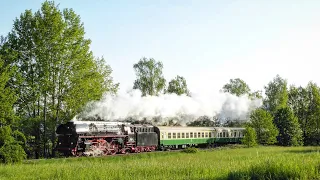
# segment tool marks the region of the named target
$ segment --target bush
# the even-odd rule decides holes
[[[26,158],[26,154],[23,148],[19,144],[15,143],[5,143],[0,149],[0,158],[3,163],[11,163],[20,162]]]
[[[248,146],[246,147],[253,147],[257,145],[257,138],[255,130],[251,127],[247,126],[249,127],[246,127],[244,135],[244,138],[242,139],[242,143],[246,145]]]
[[[11,163],[20,162],[24,159],[26,158],[26,154],[23,148],[26,142],[25,137],[22,133],[16,130],[17,131],[12,132],[12,130],[10,126],[4,126],[0,128],[0,161],[4,163]]]
[[[197,153],[198,151],[198,149],[193,147],[189,147],[185,149],[181,152],[188,153]]]

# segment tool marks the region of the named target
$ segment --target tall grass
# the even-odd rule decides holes
[[[192,179],[291,179],[320,179],[319,172],[319,167],[320,157],[319,152],[312,147],[292,147],[288,148],[282,147],[258,147],[256,148],[248,148],[234,149],[226,148],[211,150],[201,151],[194,153],[168,152],[154,153],[146,153],[133,155],[110,157],[88,158],[73,158],[42,160],[27,161],[22,164],[8,165],[0,165],[0,179],[87,179],[130,179]]]

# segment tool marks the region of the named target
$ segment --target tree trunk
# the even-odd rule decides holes
[[[44,141],[43,154],[45,158],[47,157],[46,154],[46,140],[47,142],[46,137],[46,107],[47,109],[46,104],[46,100],[47,102],[46,98],[47,98],[46,92],[45,90],[44,101],[44,111],[43,109],[44,113]]]

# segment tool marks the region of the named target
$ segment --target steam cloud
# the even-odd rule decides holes
[[[101,101],[93,102],[88,104],[85,111],[81,114],[74,118],[74,120],[81,120],[98,117],[106,121],[123,121],[130,117],[139,120],[146,119],[150,121],[155,117],[158,117],[158,123],[163,123],[173,118],[182,125],[193,121],[202,116],[217,117],[222,120],[227,118],[231,119],[246,120],[248,119],[248,115],[250,111],[262,105],[262,101],[258,99],[254,100],[251,100],[246,96],[237,97],[228,93],[204,94],[191,94],[191,97],[184,95],[179,96],[175,94],[163,94],[159,96],[151,96],[141,97],[141,92],[138,90],[132,90],[125,93],[119,93],[116,95],[105,94]]]

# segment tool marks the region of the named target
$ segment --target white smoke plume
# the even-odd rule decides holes
[[[149,96],[141,97],[141,92],[138,90],[132,90],[125,93],[119,93],[113,96],[109,94],[105,94],[101,101],[88,103],[86,110],[82,114],[77,116],[74,120],[85,120],[83,119],[98,117],[106,121],[122,121],[131,117],[138,120],[146,119],[150,120],[155,117],[161,120],[157,123],[163,123],[169,119],[173,118],[182,125],[195,120],[201,116],[216,117],[218,116],[221,120],[225,118],[243,120],[247,120],[249,112],[255,108],[261,106],[262,102],[260,99],[255,100],[251,100],[246,96],[237,97],[228,93],[204,94],[191,94],[191,97],[184,95],[179,96],[175,94],[164,94],[157,96]]]

